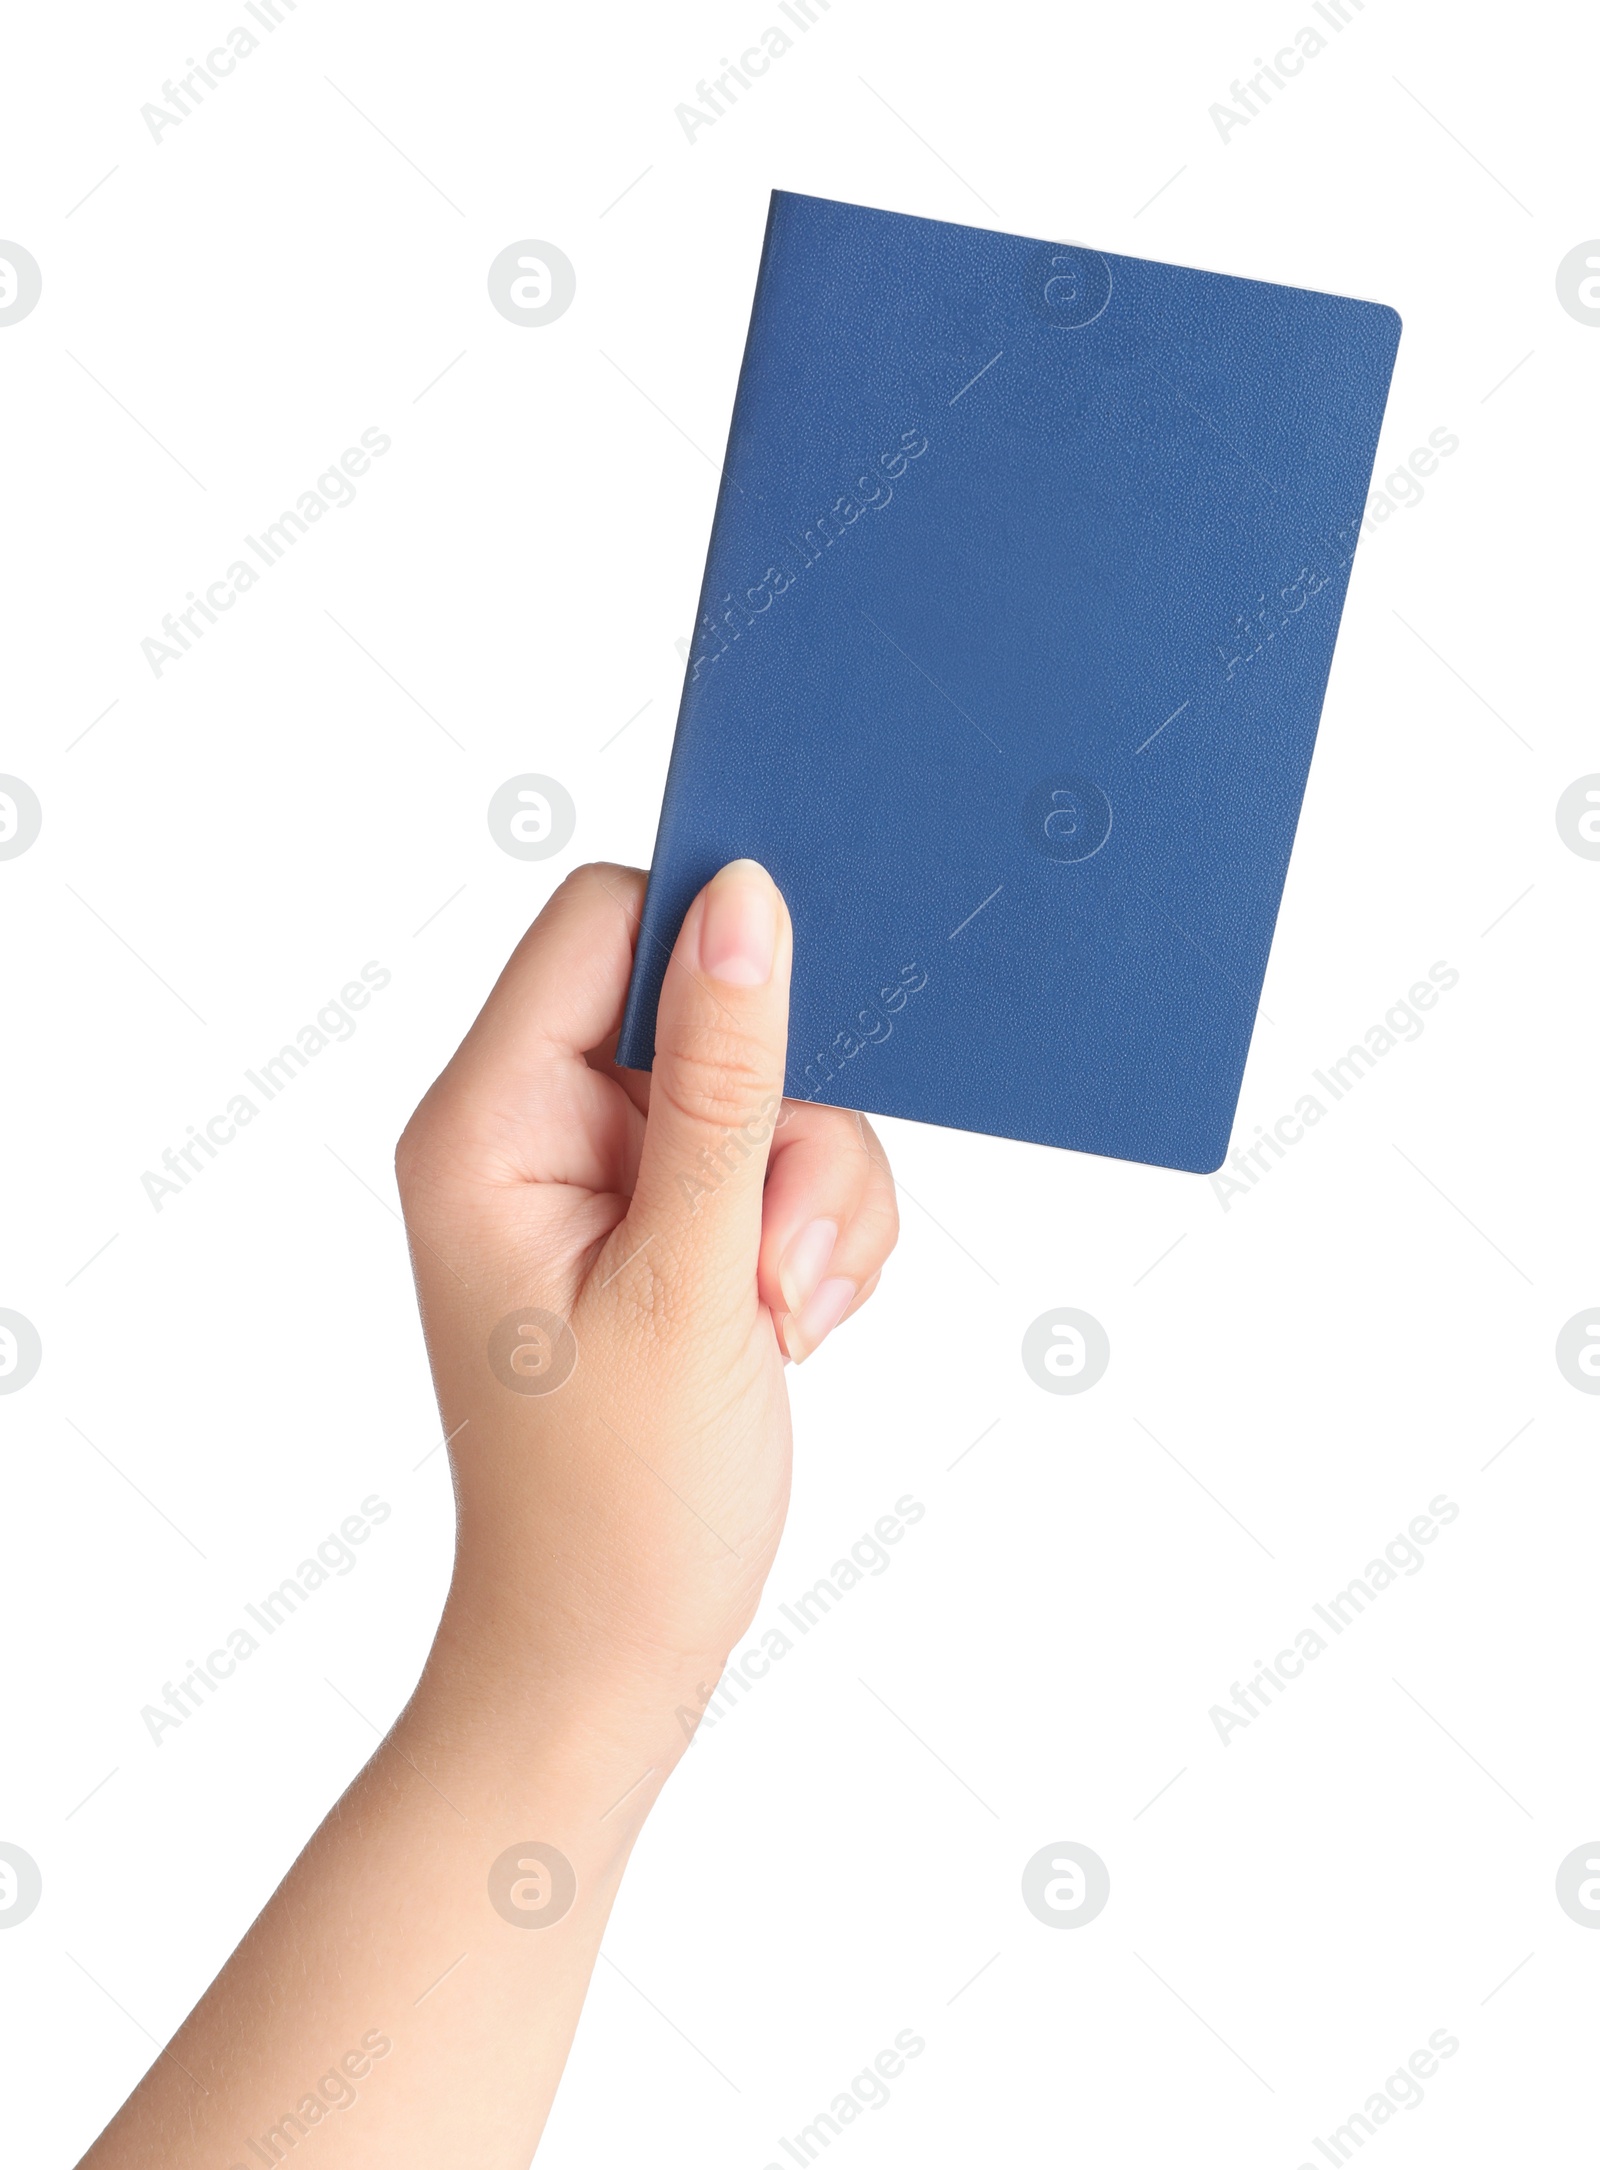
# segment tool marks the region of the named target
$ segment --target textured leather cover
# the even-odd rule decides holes
[[[1400,329],[1393,310],[1366,302],[779,192],[772,203],[617,1062],[648,1069],[663,969],[690,900],[720,864],[749,855],[772,871],[794,916],[795,958],[787,1092],[807,1099],[1204,1173],[1224,1160],[1313,746]]]

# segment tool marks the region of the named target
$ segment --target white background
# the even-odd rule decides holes
[[[1556,1331],[1600,1295],[1593,1241],[1594,902],[1600,871],[1558,838],[1557,796],[1600,763],[1593,660],[1594,329],[1557,304],[1556,264],[1600,227],[1593,163],[1594,39],[1572,14],[1372,1],[1336,36],[1305,1],[1064,14],[836,1],[725,117],[687,142],[673,108],[781,16],[775,0],[718,8],[434,11],[308,0],[186,120],[153,143],[139,107],[247,14],[213,4],[12,19],[0,229],[43,265],[42,303],[1,337],[7,769],[40,795],[43,836],[0,870],[8,1096],[0,1300],[38,1325],[43,1368],[0,1408],[6,1574],[2,1837],[40,1862],[43,1903],[0,1942],[0,2028],[16,2162],[70,2165],[176,2026],[413,1685],[443,1595],[452,1513],[388,1164],[394,1138],[530,916],[581,857],[648,858],[770,186],[1386,300],[1406,322],[1378,477],[1443,426],[1461,446],[1361,548],[1238,1122],[1247,1142],[1439,959],[1461,975],[1426,1024],[1227,1213],[1204,1179],[886,1123],[905,1193],[902,1249],[869,1311],[795,1381],[799,1481],[761,1627],[907,1492],[928,1510],[892,1558],[693,1748],[644,1833],[540,2161],[762,2166],[904,2027],[928,2046],[829,2161],[1299,2164],[1439,2027],[1461,2048],[1368,2146],[1394,2165],[1553,2159],[1589,2130],[1600,1941],[1556,1906],[1556,1865],[1598,1832],[1595,1401],[1557,1372]],[[372,1492],[394,1508],[358,1558],[186,1725],[153,1746],[139,1712]],[[359,1022],[158,1215],[139,1180],[371,958],[393,974]],[[371,426],[393,449],[192,652],[155,679],[139,644]],[[1272,1711],[1222,1745],[1207,1713],[1441,1492],[1460,1516]],[[559,777],[579,807],[573,845],[537,866],[497,850],[484,819],[495,786],[527,769]],[[521,237],[555,242],[577,266],[576,303],[545,329],[514,328],[488,306],[488,262]],[[1023,1329],[1062,1303],[1105,1322],[1113,1360],[1090,1394],[1048,1397],[1021,1370]],[[1022,1864],[1064,1838],[1095,1848],[1113,1887],[1098,1921],[1061,1934],[1023,1908]],[[1224,143],[1207,109],[1309,23],[1329,47]],[[399,2035],[414,1991],[371,2017]]]

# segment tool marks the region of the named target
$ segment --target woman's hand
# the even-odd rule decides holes
[[[748,860],[724,868],[691,907],[664,978],[653,1074],[620,1071],[611,1062],[643,896],[644,876],[616,866],[586,866],[565,883],[520,945],[466,1039],[409,1124],[396,1156],[429,1349],[458,1479],[461,1555],[452,1607],[469,1617],[487,1589],[495,1610],[605,1713],[675,1712],[702,1699],[752,1616],[781,1531],[789,1493],[790,1435],[783,1360],[801,1360],[870,1294],[898,1230],[893,1188],[879,1142],[857,1114],[782,1100],[791,951],[788,911],[766,872]]]
[[[664,980],[652,1076],[617,1071],[611,1060],[643,894],[642,875],[596,866],[571,876],[520,945],[466,1039],[407,1127],[397,1159],[428,1344],[457,1479],[458,1545],[452,1588],[420,1685],[383,1743],[312,1839],[199,2005],[84,2161],[84,2170],[209,2170],[220,2161],[277,2160],[314,2129],[320,2165],[526,2170],[558,2083],[611,1904],[642,1822],[758,1601],[788,1505],[790,1434],[784,1374],[870,1293],[897,1231],[892,1188],[878,1143],[856,1115],[782,1102],[791,935],[783,900],[761,868],[744,861],[722,870],[692,907]]]

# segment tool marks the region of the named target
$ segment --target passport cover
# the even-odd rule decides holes
[[[647,1070],[664,967],[690,901],[723,862],[747,855],[765,864],[788,899],[796,939],[786,1092],[794,1097],[1202,1173],[1225,1159],[1399,338],[1395,311],[1362,301],[778,191],[771,204],[617,1063]]]

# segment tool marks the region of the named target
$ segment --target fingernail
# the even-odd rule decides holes
[[[823,1275],[836,1244],[839,1226],[832,1219],[818,1219],[809,1224],[794,1239],[785,1253],[779,1268],[779,1280],[787,1311],[801,1313]]]
[[[821,1283],[798,1318],[791,1321],[787,1338],[792,1359],[797,1364],[804,1361],[847,1313],[857,1293],[857,1284],[848,1278],[834,1277]]]
[[[774,892],[770,880],[756,862],[746,859],[732,862],[719,871],[704,892],[698,944],[700,968],[713,978],[731,986],[760,986],[770,980],[775,956],[777,929]]]

